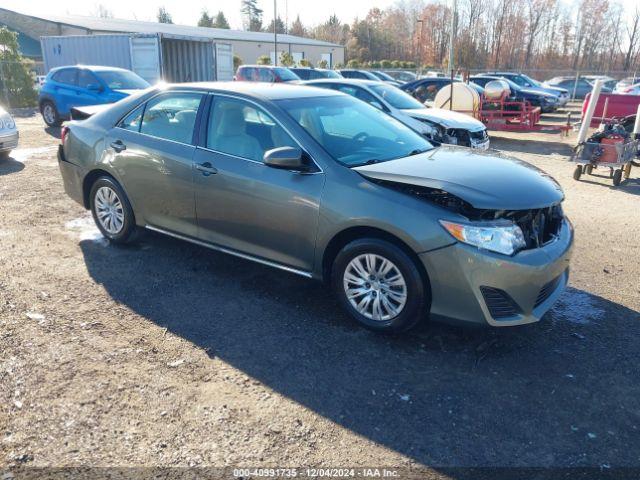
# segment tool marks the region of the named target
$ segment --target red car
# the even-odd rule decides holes
[[[591,122],[591,127],[598,127],[603,120],[615,118],[624,118],[636,115],[640,100],[640,96],[609,93],[600,93]],[[584,117],[591,98],[590,92],[585,98],[582,109],[582,116]],[[606,113],[605,110],[605,102],[606,104]]]
[[[287,68],[283,67],[256,65],[243,65],[238,68],[233,80],[240,81],[263,82],[273,83],[284,82],[296,82],[301,80],[297,75]]]

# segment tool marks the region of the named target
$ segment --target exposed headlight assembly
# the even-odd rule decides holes
[[[507,255],[513,255],[526,246],[526,244],[521,228],[509,221],[499,222],[481,222],[465,224],[440,220],[441,225],[455,238],[459,241],[476,247],[482,249]]]

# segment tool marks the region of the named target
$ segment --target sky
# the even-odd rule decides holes
[[[232,28],[240,29],[242,25],[240,10],[240,0],[77,0],[0,0],[0,7],[36,15],[45,13],[54,14],[91,15],[96,13],[99,4],[103,4],[117,18],[133,19],[154,21],[159,6],[164,6],[172,16],[175,24],[195,25],[203,9],[207,8],[211,14],[219,10],[223,11]],[[369,9],[376,6],[382,9],[394,4],[394,0],[277,0],[278,15],[284,20],[287,11],[289,23],[293,22],[298,14],[305,25],[316,25],[324,21],[334,12],[342,20],[350,23],[356,16],[364,17]],[[263,25],[269,24],[273,16],[273,0],[258,0],[258,4],[264,11]]]

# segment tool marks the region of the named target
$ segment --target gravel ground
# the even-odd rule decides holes
[[[403,336],[383,337],[359,328],[343,314],[329,292],[312,281],[158,235],[147,234],[137,246],[117,248],[100,236],[87,213],[64,194],[55,156],[56,131],[46,132],[40,116],[26,114],[18,118],[22,146],[0,168],[0,467],[31,466],[381,466],[428,469],[436,478],[450,466],[598,467],[640,466],[640,375],[640,283],[640,181],[634,176],[616,189],[605,174],[574,182],[567,156],[575,139],[546,134],[493,134],[492,146],[543,168],[560,182],[566,193],[565,210],[577,229],[570,287],[555,307],[539,324],[507,329],[463,329],[428,323]]]

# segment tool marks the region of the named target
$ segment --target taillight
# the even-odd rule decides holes
[[[69,127],[65,126],[63,126],[61,130],[61,143],[64,144],[66,137],[69,131]]]

